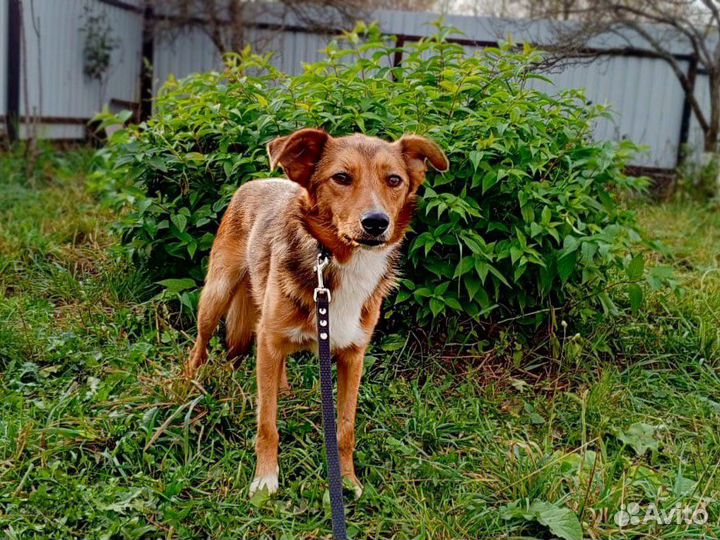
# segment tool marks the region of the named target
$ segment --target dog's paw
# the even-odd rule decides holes
[[[256,476],[252,482],[249,489],[249,495],[251,498],[257,493],[263,490],[267,491],[268,495],[272,495],[278,491],[279,486],[278,473]]]
[[[351,492],[355,500],[359,500],[362,495],[363,491],[363,487],[362,485],[355,475],[351,476],[344,476],[342,480],[343,480],[343,487],[344,491]]]
[[[207,362],[208,355],[206,349],[197,350],[194,348],[191,353],[190,358],[186,362],[183,368],[183,375],[188,381],[195,378],[200,367]]]

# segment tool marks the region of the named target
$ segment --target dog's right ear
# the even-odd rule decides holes
[[[306,128],[295,132],[291,135],[275,139],[266,145],[269,157],[271,170],[280,165],[288,178],[302,185],[307,186],[326,144],[330,137],[326,132],[318,129]]]

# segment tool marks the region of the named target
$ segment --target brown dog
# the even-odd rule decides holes
[[[342,474],[360,488],[353,464],[355,412],[364,356],[379,315],[382,301],[393,286],[400,245],[415,209],[417,191],[426,174],[426,160],[438,171],[448,170],[448,160],[438,145],[420,136],[408,135],[393,143],[362,135],[334,138],[318,129],[303,129],[268,144],[271,169],[280,164],[289,179],[252,180],[237,190],[221,223],[211,253],[208,273],[199,304],[198,336],[186,368],[190,378],[207,357],[207,344],[221,317],[225,317],[227,342],[230,358],[248,351],[254,333],[257,344],[258,427],[256,443],[257,467],[249,493],[265,487],[272,493],[278,489],[278,433],[276,424],[278,392],[289,389],[285,369],[286,357],[297,350],[317,349],[313,292],[317,282],[314,270],[320,245],[333,255],[325,273],[325,285],[331,290],[330,319],[331,348],[338,367],[338,437]]]

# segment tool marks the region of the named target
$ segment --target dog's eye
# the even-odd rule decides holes
[[[402,184],[402,179],[400,176],[396,175],[390,175],[387,180],[388,185],[392,187],[397,187]]]
[[[337,183],[341,185],[349,185],[352,183],[352,179],[350,175],[346,173],[342,172],[341,173],[337,173],[332,176],[332,179]]]

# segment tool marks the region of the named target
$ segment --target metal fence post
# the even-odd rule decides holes
[[[19,139],[20,133],[20,86],[21,82],[20,71],[21,61],[20,57],[21,53],[21,5],[20,0],[8,0],[7,41],[7,67],[6,112],[6,126],[8,139],[13,142]]]

